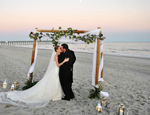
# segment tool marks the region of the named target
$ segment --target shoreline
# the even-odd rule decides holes
[[[112,53],[105,53],[104,51],[104,55],[116,56],[123,57],[136,58],[149,59],[150,59],[150,54],[149,56],[135,55],[126,54]],[[27,46],[1,46],[4,47],[8,47],[21,48],[27,48],[32,49],[32,47],[27,47],[29,46],[25,47]],[[90,52],[86,51],[76,51],[75,49],[75,52],[80,53],[84,53],[93,54],[93,53],[89,51]],[[50,48],[38,48],[38,50],[53,50]]]

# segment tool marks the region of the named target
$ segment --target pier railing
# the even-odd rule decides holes
[[[33,45],[33,41],[0,41],[0,46],[14,46],[27,45]],[[38,43],[39,45],[46,44],[50,44],[51,41],[39,41]]]

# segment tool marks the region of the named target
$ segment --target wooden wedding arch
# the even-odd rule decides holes
[[[100,34],[102,34],[101,30],[99,33],[99,37],[95,38],[97,39],[97,45],[96,60],[96,67],[95,82],[96,86],[98,84],[99,72],[100,65],[100,61],[103,55],[103,52],[100,53],[100,43],[102,39]],[[35,53],[36,45],[36,41],[38,36],[35,34],[33,44],[32,56],[31,61],[31,66],[34,62]],[[54,29],[50,30],[40,29],[36,28],[36,32],[40,32],[45,33],[43,32],[49,33],[47,32],[52,33],[58,32],[61,30],[52,30]],[[79,33],[77,34],[84,33],[88,32],[90,31],[80,30],[75,30],[74,33]],[[34,72],[30,73],[30,78],[29,79],[32,84],[33,77],[33,73]],[[103,69],[102,67],[101,76],[99,77],[103,78]],[[63,30],[61,31],[65,32],[68,30]],[[100,29],[100,27],[96,28],[99,29]]]

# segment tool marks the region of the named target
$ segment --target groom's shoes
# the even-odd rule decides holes
[[[70,99],[74,99],[75,97],[73,93],[70,97]]]
[[[74,96],[73,96],[69,99],[74,99],[76,97]]]
[[[61,99],[64,100],[69,101],[71,100],[65,97]]]

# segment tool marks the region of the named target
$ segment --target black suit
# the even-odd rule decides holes
[[[64,53],[62,53],[58,56],[58,60],[60,64],[63,60],[64,61],[65,58],[69,58],[69,61],[65,63],[60,67],[59,72],[60,82],[65,95],[65,98],[68,99],[74,98],[74,95],[72,90],[73,76],[73,64],[75,63],[76,59],[74,52],[70,50],[68,50]]]

